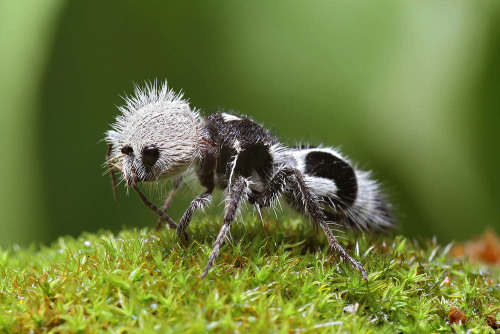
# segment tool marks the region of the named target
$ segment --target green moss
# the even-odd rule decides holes
[[[289,332],[372,332],[449,332],[448,311],[454,305],[465,312],[468,320],[465,325],[454,325],[454,331],[493,332],[484,319],[490,315],[496,316],[500,308],[499,272],[471,265],[466,261],[453,259],[448,256],[451,246],[442,247],[431,241],[422,246],[401,236],[391,237],[364,235],[348,235],[342,240],[348,251],[365,265],[369,276],[369,282],[362,281],[360,273],[329,255],[324,237],[313,232],[302,220],[291,218],[289,222],[277,224],[274,220],[264,224],[247,216],[245,226],[236,223],[232,230],[234,245],[224,244],[216,263],[205,280],[199,278],[208,258],[217,228],[218,217],[203,217],[191,225],[192,242],[188,248],[181,247],[174,231],[126,230],[116,235],[106,232],[95,234],[86,233],[76,239],[68,237],[62,238],[49,247],[0,250],[0,332],[34,331],[73,332],[204,332],[208,331]],[[447,276],[450,284],[444,284]]]

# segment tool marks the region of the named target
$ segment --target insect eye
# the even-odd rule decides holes
[[[132,147],[128,145],[126,145],[121,148],[121,153],[126,154],[124,155],[129,155],[134,152],[133,151]]]
[[[151,167],[154,165],[157,160],[159,156],[159,149],[153,146],[151,146],[143,149],[142,156],[142,160],[143,164],[147,167]]]

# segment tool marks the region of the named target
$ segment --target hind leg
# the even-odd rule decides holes
[[[282,194],[287,186],[291,188],[293,192],[299,194],[305,213],[309,215],[315,224],[320,226],[324,232],[329,242],[330,249],[340,254],[341,258],[347,261],[356,269],[361,272],[364,280],[369,279],[364,267],[351,257],[338,243],[335,237],[329,227],[318,199],[306,184],[302,172],[299,170],[290,166],[285,166],[275,173],[269,183],[268,187],[263,193],[260,198],[256,199],[257,204],[263,207],[268,206],[281,194]]]

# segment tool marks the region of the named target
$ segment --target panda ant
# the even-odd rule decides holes
[[[159,86],[156,82],[146,84],[144,88],[135,85],[135,96],[125,96],[125,105],[118,107],[121,113],[104,138],[109,145],[106,164],[111,174],[116,199],[116,183],[114,169],[118,170],[128,187],[136,191],[142,202],[159,216],[160,222],[165,221],[171,229],[175,229],[184,242],[188,241],[186,230],[195,211],[202,209],[211,202],[214,188],[226,190],[225,206],[222,226],[213,245],[213,250],[201,277],[205,278],[214,261],[242,203],[246,201],[258,209],[272,206],[281,197],[292,207],[311,219],[316,229],[321,228],[326,235],[331,250],[336,252],[362,274],[364,280],[368,279],[365,269],[340,246],[329,225],[384,231],[395,225],[391,209],[377,182],[372,179],[370,173],[358,169],[335,149],[327,147],[302,147],[290,148],[283,145],[267,130],[249,118],[225,113],[214,113],[203,116],[184,99],[182,94],[169,89],[166,82]],[[194,172],[205,190],[193,200],[183,215],[178,224],[165,213],[174,192],[182,182],[182,175]],[[159,208],[150,202],[136,184],[143,182],[154,182],[165,179],[175,179],[174,187],[163,207]]]

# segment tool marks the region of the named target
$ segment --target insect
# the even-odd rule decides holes
[[[370,173],[359,170],[335,149],[326,147],[301,147],[291,148],[281,144],[270,132],[250,119],[225,113],[214,113],[203,116],[184,99],[182,94],[169,89],[166,82],[159,86],[155,81],[142,87],[135,86],[135,95],[124,98],[125,104],[118,108],[121,112],[111,130],[107,131],[105,140],[109,145],[106,164],[110,170],[116,197],[115,168],[119,171],[127,186],[135,190],[145,205],[152,210],[187,243],[188,239],[186,230],[195,211],[211,203],[214,188],[225,189],[225,206],[222,226],[213,245],[213,249],[202,275],[204,279],[217,257],[220,248],[243,202],[247,201],[258,210],[271,206],[282,197],[294,208],[311,219],[316,229],[321,228],[327,237],[330,248],[360,272],[365,280],[369,278],[363,266],[351,257],[340,245],[331,230],[330,225],[348,228],[387,230],[395,224],[390,207],[377,182],[372,179]],[[154,182],[164,179],[175,179],[176,188],[182,181],[182,176],[188,173],[195,173],[198,181],[205,190],[193,200],[177,224],[161,209],[151,203],[137,185],[142,182]]]

